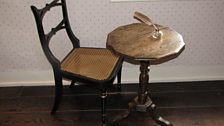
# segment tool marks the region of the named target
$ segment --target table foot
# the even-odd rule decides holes
[[[126,118],[130,115],[132,111],[134,111],[137,104],[136,99],[135,101],[136,97],[135,99],[128,103],[128,110],[124,111],[124,112],[116,116],[113,120],[114,124],[116,122],[118,122]]]
[[[161,117],[158,113],[156,109],[156,105],[152,103],[148,109],[148,111],[151,117],[155,122],[161,126],[173,126],[170,122]]]
[[[173,126],[170,122],[164,119],[157,113],[156,109],[156,105],[152,103],[151,99],[148,96],[145,103],[146,104],[139,104],[138,101],[138,97],[136,97],[130,102],[129,102],[128,106],[128,110],[127,110],[122,113],[118,115],[113,119],[111,124],[113,125],[111,126],[115,126],[119,123],[118,122],[128,117],[131,113],[131,112],[135,111],[142,112],[148,112],[151,117],[155,122],[161,126]]]

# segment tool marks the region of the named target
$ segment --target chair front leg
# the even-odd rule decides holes
[[[101,114],[102,124],[103,126],[106,125],[106,103],[107,95],[106,90],[103,90],[101,93],[101,97],[100,95],[101,101]]]
[[[121,90],[121,79],[122,69],[122,65],[118,72],[117,77],[117,87],[120,92]]]

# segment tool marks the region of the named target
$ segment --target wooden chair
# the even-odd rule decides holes
[[[80,47],[80,43],[78,38],[74,35],[71,29],[68,17],[66,4],[66,0],[54,0],[41,9],[37,9],[35,6],[31,6],[31,8],[35,18],[38,32],[41,45],[44,53],[46,57],[50,63],[53,69],[55,82],[55,99],[53,107],[51,113],[54,114],[58,108],[62,97],[63,87],[63,79],[68,79],[72,81],[71,85],[74,85],[75,82],[80,82],[84,83],[101,91],[101,106],[102,118],[102,122],[104,125],[106,120],[105,107],[105,102],[107,94],[107,89],[111,87],[116,76],[118,75],[118,83],[120,87],[121,75],[121,70],[122,66],[123,58],[118,56],[114,54],[110,51],[104,48],[90,48]],[[52,37],[54,35],[60,30],[64,30],[62,29],[66,30],[66,32],[73,45],[73,48],[67,56],[61,61],[54,55],[50,49],[49,44]],[[63,19],[59,24],[46,34],[43,24],[43,20],[45,13],[49,11],[52,7],[61,7],[62,9]]]

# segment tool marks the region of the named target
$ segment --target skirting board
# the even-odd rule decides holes
[[[163,66],[155,65],[150,68],[149,77],[149,82],[154,82],[152,83],[161,82],[177,82],[196,81],[215,80],[224,80],[224,66],[172,66],[166,67],[168,66]],[[53,85],[54,83],[53,73],[51,69],[47,71],[26,71],[4,72],[0,72],[0,87],[13,86],[26,86],[47,85]],[[135,66],[133,67],[123,67],[122,74],[122,83],[137,83],[139,79],[139,67]],[[69,84],[69,82],[65,80],[65,84]]]

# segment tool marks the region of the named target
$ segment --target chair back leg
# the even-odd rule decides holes
[[[55,85],[55,95],[54,104],[52,109],[51,114],[55,114],[55,113],[57,110],[60,104],[62,97],[63,90],[62,77],[60,73],[59,75],[59,72],[54,71]]]
[[[70,86],[70,88],[74,87],[74,86],[76,82],[75,80],[72,80]]]

